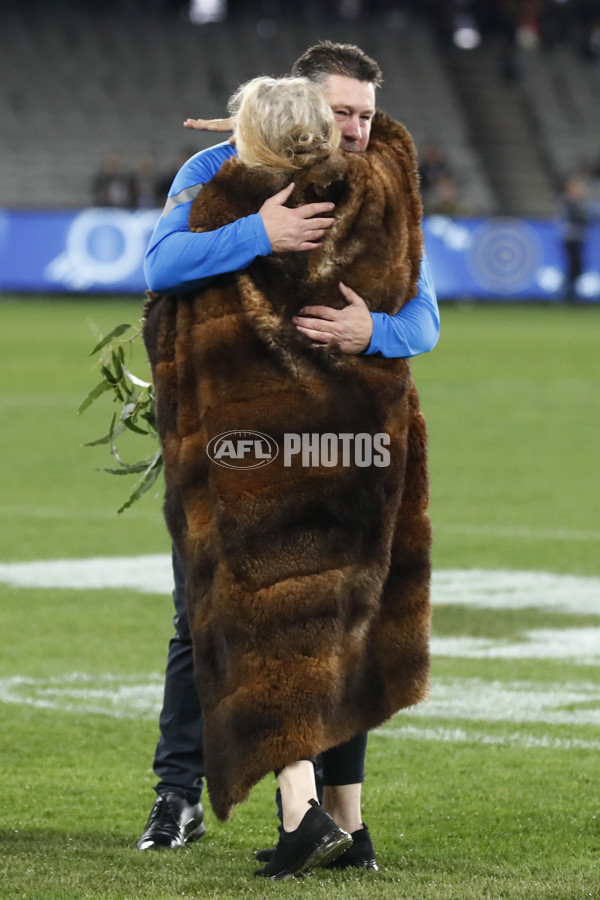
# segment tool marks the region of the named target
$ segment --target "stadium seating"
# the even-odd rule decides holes
[[[320,37],[357,42],[380,61],[386,78],[378,100],[384,109],[407,124],[419,146],[436,141],[442,145],[470,209],[478,214],[495,211],[493,192],[469,141],[459,99],[446,79],[432,37],[420,19],[391,18],[384,28],[381,22],[314,25],[299,19],[286,27],[279,21],[236,20],[197,27],[173,15],[145,14],[136,16],[88,10],[69,5],[16,6],[0,13],[0,115],[3,125],[0,135],[0,207],[82,207],[90,204],[92,179],[108,152],[119,152],[132,167],[139,156],[151,151],[162,171],[172,169],[182,148],[201,149],[214,139],[182,128],[185,116],[223,116],[227,98],[239,83],[257,74],[284,74],[299,53]]]
[[[509,190],[501,190],[498,178],[489,178],[490,162],[481,148],[470,141],[473,125],[471,92],[461,90],[460,79],[448,79],[448,67],[424,18],[401,13],[358,22],[311,23],[302,18],[263,20],[238,18],[198,27],[171,12],[116,13],[101,5],[58,2],[51,4],[10,2],[0,12],[0,207],[83,207],[91,204],[93,178],[108,153],[118,152],[132,169],[140,156],[152,153],[161,172],[173,172],[184,148],[191,152],[213,143],[214,137],[182,129],[185,116],[223,116],[227,99],[239,83],[257,74],[285,74],[291,62],[309,45],[323,36],[358,43],[380,61],[386,79],[378,97],[381,107],[407,124],[420,150],[432,142],[440,145],[457,180],[464,211],[485,215],[503,211],[503,198],[526,196],[519,186],[524,176],[516,171]],[[527,207],[522,212],[548,211],[548,183],[556,191],[571,171],[600,157],[600,120],[597,109],[600,92],[600,67],[578,57],[565,45],[522,53],[521,78],[515,94],[530,122],[547,170],[545,196],[535,197],[535,178],[527,178]],[[469,81],[489,82],[490,59],[485,51],[469,60]],[[510,169],[510,154],[500,152],[493,161],[494,174],[502,161]]]
[[[558,188],[569,174],[587,168],[600,158],[600,65],[576,55],[566,46],[559,46],[554,48],[528,55],[524,68],[521,88],[530,113],[536,124]]]

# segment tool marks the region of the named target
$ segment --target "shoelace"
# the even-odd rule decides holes
[[[179,830],[179,822],[177,817],[171,808],[168,800],[163,797],[159,797],[157,802],[152,810],[148,824],[148,827],[156,825],[165,826],[171,823]]]

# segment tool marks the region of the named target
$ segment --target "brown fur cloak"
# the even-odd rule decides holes
[[[366,154],[339,153],[292,176],[296,186],[290,205],[327,198],[336,201],[335,222],[320,250],[258,258],[247,270],[217,278],[195,295],[152,296],[147,304],[144,333],[156,388],[157,421],[164,454],[167,523],[182,560],[204,726],[207,785],[216,816],[224,821],[266,773],[315,754],[382,723],[400,709],[424,699],[428,684],[430,537],[425,427],[407,360],[345,355],[335,349],[313,348],[290,321],[305,303],[344,306],[337,286],[340,279],[363,296],[372,310],[394,313],[416,292],[422,249],[421,214],[414,146],[404,127],[378,112]],[[261,432],[282,446],[285,434],[389,435],[389,466],[345,464],[303,466],[300,454],[286,467],[283,452],[267,465],[251,469],[219,466],[206,453],[210,440],[228,431]],[[266,199],[292,180],[290,174],[270,174],[230,159],[195,201],[190,216],[191,230],[210,230],[256,211]]]

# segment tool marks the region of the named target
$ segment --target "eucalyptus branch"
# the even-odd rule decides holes
[[[112,394],[112,403],[117,405],[118,411],[113,413],[107,434],[83,445],[88,447],[107,445],[117,468],[103,468],[106,473],[117,475],[140,475],[130,495],[117,512],[121,513],[128,508],[154,485],[162,469],[163,463],[160,445],[150,454],[134,462],[125,462],[118,447],[118,440],[128,431],[158,443],[155,414],[155,397],[152,383],[144,381],[132,373],[126,362],[126,349],[130,357],[133,346],[140,339],[141,329],[127,324],[120,324],[108,334],[100,339],[91,352],[90,357],[99,354],[98,366],[101,378],[84,399],[78,410],[79,416],[105,394]],[[133,334],[122,337],[132,330]]]

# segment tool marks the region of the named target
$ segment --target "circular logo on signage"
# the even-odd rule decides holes
[[[541,242],[532,227],[527,222],[517,219],[501,218],[484,222],[476,228],[472,235],[472,242],[467,254],[467,261],[470,272],[474,280],[487,291],[504,295],[516,293],[524,289],[533,281],[542,259]]]

